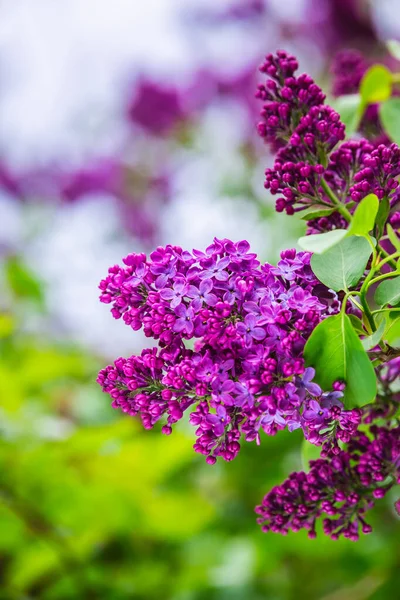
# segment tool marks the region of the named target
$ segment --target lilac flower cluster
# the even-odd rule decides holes
[[[364,159],[370,155],[373,151],[374,147],[371,143],[364,139],[358,140],[350,140],[346,141],[330,154],[328,164],[323,176],[329,184],[330,187],[344,204],[348,200],[349,190],[355,174],[359,172],[364,166]]]
[[[124,266],[114,265],[100,284],[102,302],[111,305],[111,315],[156,341],[157,347],[143,350],[140,356],[118,359],[99,373],[98,382],[112,400],[112,406],[140,419],[148,430],[161,421],[163,434],[170,435],[175,424],[186,415],[196,431],[195,451],[205,456],[208,463],[213,465],[219,456],[228,462],[236,457],[243,441],[261,443],[261,431],[271,436],[283,429],[301,429],[306,440],[321,448],[320,459],[312,462],[309,473],[295,473],[268,494],[257,510],[263,530],[283,533],[304,528],[314,538],[316,519],[325,515],[323,530],[335,540],[341,535],[354,540],[372,529],[363,517],[376,498],[382,498],[395,482],[400,480],[400,448],[398,418],[399,396],[397,385],[400,363],[393,349],[385,349],[384,363],[375,367],[379,390],[374,404],[346,411],[342,401],[345,381],[334,381],[331,390],[324,390],[314,381],[315,371],[304,363],[304,346],[315,328],[326,317],[339,312],[342,298],[318,281],[310,268],[310,254],[286,249],[277,265],[261,264],[246,241],[237,242],[216,238],[205,251],[188,252],[177,246],[158,247],[148,258],[143,254],[131,254],[124,259]],[[345,128],[338,114],[324,103],[324,94],[307,74],[296,78],[297,60],[283,51],[267,57],[261,70],[269,78],[256,94],[264,102],[259,133],[277,152],[274,167],[266,171],[265,187],[278,196],[277,210],[290,214],[314,206],[314,218],[310,221],[308,233],[344,228],[361,199],[370,193],[389,200],[389,222],[400,222],[397,208],[400,149],[394,144],[379,145],[363,139],[345,141]],[[355,310],[349,301],[344,308],[348,313]],[[383,418],[386,426],[373,423]],[[343,79],[342,87],[351,84]]]
[[[264,186],[274,195],[279,193],[283,196],[278,199],[276,203],[276,208],[277,212],[281,212],[286,211],[287,214],[294,214],[295,210],[294,206],[309,204],[314,203],[316,197],[322,194],[321,185],[321,177],[325,170],[322,165],[311,165],[304,162],[297,163],[280,161],[280,156],[276,161],[273,169],[267,169],[265,172],[265,181]]]
[[[167,134],[175,127],[186,119],[188,115],[182,103],[181,93],[177,88],[161,85],[151,80],[144,78],[135,84],[135,92],[133,96],[129,101],[127,109],[127,114],[128,120],[154,135],[163,135]]]
[[[335,96],[354,94],[359,91],[360,84],[363,77],[369,66],[367,61],[361,53],[355,50],[343,50],[337,53],[333,61],[331,70],[332,76],[332,91]]]
[[[383,498],[395,483],[400,483],[400,427],[391,428],[372,426],[369,431],[369,435],[360,432],[352,436],[346,451],[341,451],[331,458],[312,461],[309,473],[300,472],[291,474],[283,484],[272,489],[265,497],[261,505],[256,507],[256,512],[259,516],[258,521],[264,532],[270,531],[285,534],[290,530],[297,531],[303,528],[307,530],[309,537],[314,538],[316,534],[316,519],[325,516],[323,523],[323,532],[335,540],[342,536],[354,541],[358,540],[360,528],[363,533],[369,533],[373,530],[365,520],[365,512],[373,507],[375,499]]]
[[[3,190],[9,195],[23,202],[40,199],[41,201],[54,203],[54,199],[58,198],[67,203],[74,203],[86,198],[106,195],[114,200],[122,215],[122,219],[125,229],[136,236],[148,246],[153,243],[158,224],[154,216],[160,206],[169,201],[171,191],[170,187],[171,181],[170,173],[166,171],[152,175],[148,167],[143,164],[131,164],[119,158],[103,157],[89,162],[77,168],[59,168],[54,165],[36,169],[19,171],[12,169],[4,163],[0,163],[0,191]]]
[[[281,50],[276,56],[269,53],[260,69],[268,78],[265,84],[259,84],[256,95],[263,103],[261,114],[262,120],[258,125],[258,132],[274,149],[288,142],[302,118],[307,115],[311,107],[318,106],[323,103],[325,96],[309,75],[303,74],[296,78],[294,74],[298,67],[298,63],[295,57]]]
[[[280,212],[284,211],[290,215],[294,213],[316,205],[323,209],[335,209],[332,203],[322,186],[322,178],[326,181],[332,191],[345,206],[360,197],[356,196],[352,198],[351,191],[357,192],[358,188],[353,189],[351,185],[354,181],[354,174],[364,169],[375,148],[366,139],[346,141],[330,154],[328,163],[326,167],[321,164],[315,164],[305,161],[282,161],[282,156],[288,152],[286,148],[279,151],[273,168],[265,169],[265,188],[270,190],[273,195],[281,194],[282,196],[276,202],[276,210]],[[316,229],[322,228],[326,230],[329,224],[335,223],[337,227],[347,226],[340,214],[336,213],[319,224],[314,221],[308,224]],[[383,163],[375,167],[376,170],[385,168]],[[359,181],[365,187],[362,177]],[[370,173],[365,172],[364,179]]]
[[[326,170],[329,154],[345,136],[345,128],[338,114],[330,107],[324,105],[325,96],[322,91],[308,75],[302,75],[296,78],[294,74],[298,67],[295,57],[279,51],[276,56],[268,55],[260,69],[268,78],[265,84],[259,86],[256,96],[264,102],[261,114],[262,120],[258,126],[259,133],[273,148],[280,148],[273,168],[266,169],[265,187],[275,194],[283,194],[277,201],[276,207],[279,212],[285,211],[289,214],[315,203],[322,203],[331,206],[331,202],[321,187],[321,180]]]
[[[114,266],[100,285],[102,302],[112,304],[111,314],[137,330],[142,327],[146,336],[159,340],[159,349],[143,350],[141,357],[121,358],[99,373],[98,383],[113,398],[113,406],[133,415],[140,415],[145,427],[152,427],[162,417],[166,417],[163,433],[170,433],[173,425],[190,409],[190,422],[197,427],[195,450],[207,456],[209,462],[215,462],[217,455],[231,461],[240,449],[239,438],[260,441],[260,429],[271,435],[286,427],[292,430],[301,427],[314,443],[335,446],[357,421],[354,411],[345,411],[340,401],[341,391],[324,392],[313,382],[314,370],[304,366],[303,348],[310,334],[321,319],[338,311],[340,303],[335,293],[328,290],[317,281],[309,266],[310,255],[290,250],[283,252],[276,268],[266,263],[262,267],[246,241],[235,243],[228,240],[215,240],[205,251],[186,252],[178,247],[157,248],[148,261],[143,254],[130,255],[124,259],[125,267]],[[187,340],[196,339],[193,350],[187,347]]]
[[[344,211],[337,210],[341,203],[351,215],[360,200],[370,193],[375,193],[380,200],[385,196],[390,197],[392,210],[398,201],[397,189],[398,183],[400,149],[394,144],[377,144],[376,138],[372,144],[365,139],[352,140],[342,143],[345,137],[345,128],[338,114],[330,107],[324,104],[324,96],[316,84],[303,76],[295,77],[297,63],[294,57],[281,52],[274,56],[268,55],[260,70],[269,78],[263,86],[259,86],[256,96],[265,102],[261,114],[262,120],[258,128],[259,134],[278,150],[274,166],[265,170],[265,188],[278,197],[276,203],[276,211],[291,214],[315,206],[320,209],[310,220],[308,234],[339,228],[346,228],[347,224]],[[342,56],[342,68],[359,62],[359,57]],[[295,94],[288,93],[289,84],[297,86]]]
[[[397,178],[400,173],[400,148],[394,143],[387,146],[382,144],[369,153],[365,153],[361,159],[361,169],[355,174],[353,179],[354,183],[351,187],[349,191],[351,199],[357,202],[370,193],[375,193],[381,200],[384,196],[393,197],[398,187],[398,183]],[[397,197],[393,199],[397,202]]]
[[[290,139],[288,144],[280,152],[280,156],[288,160],[307,160],[312,164],[321,160],[341,141],[345,140],[345,126],[340,120],[340,115],[330,107],[331,106],[312,106],[307,114],[301,118]]]

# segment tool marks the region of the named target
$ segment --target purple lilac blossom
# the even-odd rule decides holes
[[[271,436],[286,428],[290,431],[301,428],[306,439],[321,448],[321,459],[311,462],[310,473],[296,473],[268,494],[257,510],[264,531],[284,532],[305,528],[315,538],[315,520],[326,513],[324,532],[336,540],[340,535],[357,540],[360,528],[365,533],[372,531],[363,514],[399,480],[399,424],[389,420],[398,414],[399,396],[397,386],[400,364],[397,358],[377,368],[378,394],[375,404],[359,409],[346,410],[343,404],[344,381],[333,382],[332,390],[323,390],[314,382],[315,370],[304,365],[303,350],[308,338],[320,320],[341,310],[339,297],[316,280],[310,266],[310,254],[284,250],[277,266],[261,265],[246,243],[217,239],[204,251],[187,252],[176,246],[159,247],[148,258],[143,254],[132,254],[124,259],[125,267],[113,266],[100,285],[102,302],[112,304],[111,313],[136,330],[143,328],[145,335],[158,341],[158,347],[126,359],[120,358],[99,373],[98,382],[112,398],[112,406],[141,419],[145,428],[151,428],[161,419],[163,433],[171,435],[173,425],[189,412],[189,421],[196,429],[195,451],[205,456],[208,464],[214,464],[219,456],[228,461],[237,457],[241,441],[261,443],[261,432]],[[262,70],[270,78],[257,94],[264,102],[260,135],[279,152],[274,168],[267,171],[266,187],[284,197],[278,199],[277,208],[291,213],[319,203],[333,209],[311,222],[309,232],[348,226],[331,203],[326,185],[351,212],[368,192],[389,198],[392,219],[396,224],[397,185],[399,149],[394,145],[378,146],[362,139],[343,143],[344,129],[338,114],[325,104],[322,92],[308,76],[293,77],[298,62],[284,52],[268,56]],[[366,426],[382,416],[390,427],[372,425],[366,433],[358,430],[362,421]]]
[[[369,434],[358,432],[350,440],[346,451],[340,451],[333,457],[311,461],[311,468],[309,472],[292,473],[282,485],[274,487],[264,498],[262,504],[256,507],[256,513],[260,516],[257,520],[264,532],[275,532],[285,534],[290,530],[295,531],[306,529],[310,538],[316,537],[316,519],[323,517],[323,532],[334,540],[342,536],[354,541],[358,540],[360,530],[366,534],[371,532],[372,528],[365,520],[365,512],[372,508],[376,499],[383,498],[396,483],[400,483],[400,427],[390,428],[374,426],[369,429]]]
[[[160,206],[170,199],[170,177],[166,172],[152,175],[140,165],[131,165],[118,158],[105,157],[92,160],[77,168],[66,168],[56,164],[50,164],[40,168],[12,170],[4,163],[0,162],[0,189],[21,201],[39,200],[43,202],[56,202],[74,203],[88,198],[103,195],[113,198],[122,216],[122,222],[125,229],[147,245],[152,244],[158,228],[158,221],[154,217]]]
[[[23,195],[21,191],[19,182],[18,178],[8,165],[0,159],[0,190],[4,190],[8,194],[12,196],[19,197]]]
[[[302,352],[308,337],[320,320],[340,310],[340,303],[334,292],[330,303],[321,303],[313,290],[322,288],[310,269],[310,254],[288,250],[283,253],[277,267],[260,264],[248,243],[216,239],[205,251],[186,252],[175,246],[160,247],[147,259],[144,254],[132,254],[124,259],[125,267],[111,266],[108,276],[100,284],[102,302],[112,305],[111,313],[136,330],[142,328],[146,336],[158,340],[159,350],[145,350],[140,357],[122,358],[100,372],[98,381],[113,400],[113,406],[134,415],[140,415],[145,427],[151,427],[162,418],[167,420],[164,431],[171,434],[171,427],[188,409],[191,413],[190,421],[196,428],[195,450],[207,456],[211,462],[218,456],[231,461],[240,449],[239,437],[260,442],[259,429],[271,435],[287,426],[291,430],[302,426],[305,435],[327,451],[336,448],[336,440],[349,413],[339,401],[338,415],[329,407],[324,407],[324,433],[303,414],[311,402],[322,404],[327,396],[313,381],[314,370],[305,368]],[[185,340],[195,340],[193,351],[186,348]],[[231,289],[227,300],[227,281]]]
[[[147,79],[142,79],[135,86],[134,94],[129,103],[127,109],[127,116],[130,121],[135,124],[154,135],[164,135],[169,133],[175,127],[187,117],[186,112],[182,104],[181,92],[176,88],[158,83]]]
[[[287,143],[293,134],[302,116],[306,116],[311,108],[323,104],[325,97],[322,91],[308,75],[304,74],[294,78],[295,72],[298,68],[298,63],[295,57],[281,50],[275,55],[269,54],[259,70],[268,77],[266,83],[258,86],[256,97],[264,103],[261,113],[262,120],[258,123],[258,133],[274,149]]]
[[[332,78],[332,92],[334,96],[339,96],[343,95],[354,94],[358,92],[362,78],[369,66],[368,62],[360,52],[355,50],[342,50],[335,55],[331,68]]]
[[[337,200],[346,207],[349,215],[355,210],[359,202],[369,193],[375,193],[379,199],[388,196],[392,215],[396,212],[398,201],[398,183],[400,150],[396,144],[379,144],[375,135],[372,143],[365,139],[352,140],[342,143],[345,137],[345,129],[338,114],[330,107],[324,104],[325,97],[320,89],[312,80],[294,75],[298,67],[296,59],[284,52],[278,52],[276,56],[268,55],[260,70],[267,76],[266,84],[259,86],[256,96],[263,101],[262,118],[258,128],[260,136],[277,150],[274,167],[265,170],[265,188],[278,197],[276,203],[276,210],[291,215],[296,212],[315,207],[319,210],[308,222],[308,234],[322,232],[347,227],[347,221],[337,209]]]

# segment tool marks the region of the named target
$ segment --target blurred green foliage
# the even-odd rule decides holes
[[[5,260],[4,269],[5,278],[12,292],[16,299],[28,299],[36,304],[43,309],[44,303],[44,294],[43,285],[19,257],[11,255]]]
[[[182,425],[168,438],[157,431],[144,431],[138,421],[110,409],[108,397],[102,394],[95,383],[97,371],[107,361],[45,335],[28,334],[25,324],[26,302],[41,297],[40,285],[18,260],[6,264],[12,310],[4,310],[0,317],[0,600],[46,599],[169,600],[295,600],[301,598],[328,600],[386,600],[398,597],[400,578],[398,543],[400,524],[392,509],[393,497],[372,511],[374,533],[355,543],[344,540],[334,542],[320,535],[317,540],[308,540],[303,532],[285,537],[261,534],[252,509],[272,486],[282,481],[291,470],[301,469],[301,436],[296,433],[263,439],[261,447],[246,443],[238,458],[231,464],[220,462],[212,467],[192,451],[193,433],[188,423]]]

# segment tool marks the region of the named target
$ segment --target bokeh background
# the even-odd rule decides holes
[[[98,282],[127,252],[148,250],[168,242],[192,249],[207,246],[214,236],[248,240],[264,260],[274,261],[282,248],[293,246],[304,225],[274,212],[274,202],[263,189],[263,171],[273,160],[256,136],[258,107],[254,99],[258,65],[266,53],[283,47],[297,55],[303,71],[308,71],[329,91],[329,64],[339,48],[358,48],[377,58],[384,53],[384,39],[400,39],[399,0],[147,0],[0,0],[0,598],[4,600],[48,599],[285,600],[389,600],[400,597],[400,523],[384,503],[372,513],[375,532],[358,542],[307,539],[303,532],[284,537],[260,533],[253,510],[264,494],[292,470],[301,469],[300,438],[294,433],[264,439],[260,448],[248,443],[234,463],[209,466],[192,450],[193,434],[188,424],[181,424],[169,438],[143,430],[138,421],[114,412],[94,381],[99,369],[117,357],[139,352],[146,340],[109,315],[107,307],[98,303]]]

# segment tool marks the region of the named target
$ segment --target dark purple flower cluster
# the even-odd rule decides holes
[[[333,191],[344,204],[349,200],[349,189],[353,181],[354,174],[361,170],[364,164],[364,158],[370,155],[374,149],[373,145],[364,138],[359,140],[349,140],[340,145],[337,149],[332,152],[329,157],[329,162],[324,173],[324,177]]]
[[[259,90],[256,95],[263,100],[267,99],[266,90],[274,90],[274,99],[263,106],[263,120],[259,127],[259,134],[279,148],[273,168],[265,169],[265,187],[274,195],[279,195],[275,210],[289,214],[316,206],[315,216],[310,217],[308,233],[316,233],[338,228],[347,228],[347,220],[361,199],[373,192],[381,199],[385,196],[390,196],[392,209],[398,200],[397,190],[398,182],[400,149],[394,144],[377,144],[376,138],[372,144],[365,139],[353,140],[342,143],[345,138],[345,128],[338,114],[330,107],[323,104],[325,98],[314,90],[319,87],[312,82],[304,93],[306,100],[299,109],[298,96],[283,92],[287,87],[285,77],[298,83],[302,76],[296,79],[294,75],[297,65],[296,59],[284,53],[279,53],[275,56],[268,56],[261,70],[270,78]],[[354,60],[342,55],[342,66]]]
[[[17,177],[6,163],[0,160],[0,189],[13,196],[20,196],[21,194],[19,182]]]
[[[351,199],[357,202],[370,193],[375,193],[380,200],[385,196],[392,197],[398,187],[398,183],[397,178],[400,173],[400,148],[394,143],[387,146],[382,144],[370,152],[363,154],[360,165],[361,169],[354,175],[353,182],[354,182],[349,191]]]
[[[276,202],[276,208],[277,212],[281,212],[286,211],[287,214],[293,214],[297,210],[301,210],[305,206],[314,204],[317,197],[323,198],[323,192],[321,188],[321,177],[325,170],[323,166],[318,164],[313,165],[303,162],[296,163],[289,161],[285,162],[281,160],[279,154],[273,168],[265,171],[265,180],[264,187],[270,190],[271,194],[283,194]]]
[[[256,513],[260,515],[258,521],[264,532],[270,531],[285,534],[290,530],[296,531],[305,528],[312,539],[316,536],[316,519],[325,516],[323,523],[324,533],[337,540],[341,535],[354,541],[358,539],[360,527],[363,533],[370,533],[372,528],[365,520],[365,512],[373,507],[375,499],[383,498],[395,483],[400,483],[400,427],[391,428],[372,426],[369,431],[369,435],[360,432],[352,436],[346,451],[341,451],[331,458],[312,461],[309,473],[300,472],[291,474],[283,484],[272,489],[265,497],[261,505],[256,507]]]
[[[240,449],[239,438],[243,435],[246,441],[259,440],[260,429],[271,435],[286,427],[292,430],[300,427],[318,443],[342,437],[335,433],[348,430],[348,421],[354,423],[352,412],[343,411],[339,392],[324,393],[313,381],[314,371],[304,366],[303,351],[306,340],[321,319],[338,311],[340,304],[335,293],[329,291],[317,281],[309,266],[310,255],[290,250],[283,252],[276,268],[266,263],[262,267],[246,241],[237,243],[217,239],[203,252],[194,250],[192,254],[177,247],[158,248],[147,260],[144,254],[130,255],[124,259],[125,267],[114,266],[100,285],[102,302],[112,303],[112,313],[136,330],[143,327],[145,335],[159,340],[159,350],[145,350],[140,357],[122,358],[100,372],[98,382],[113,399],[113,405],[133,415],[140,415],[145,427],[152,427],[161,417],[166,416],[165,433],[170,433],[172,425],[190,408],[190,422],[197,427],[195,450],[207,456],[209,462],[215,462],[216,456],[231,460]],[[316,421],[309,412],[319,407],[325,419]],[[196,339],[193,349],[188,349],[187,340]],[[321,433],[322,423],[330,432]]]
[[[389,222],[393,228],[393,229],[398,230],[400,231],[400,211],[395,211],[389,218]],[[396,200],[396,206],[399,202],[398,196]]]
[[[268,78],[265,84],[259,84],[256,95],[263,103],[261,114],[262,120],[258,125],[259,135],[274,148],[278,147],[288,142],[303,116],[307,115],[311,107],[318,106],[324,102],[325,96],[309,75],[304,74],[294,78],[294,74],[298,67],[298,63],[295,57],[281,50],[276,56],[269,53],[260,69]]]
[[[170,175],[165,171],[153,176],[143,164],[132,165],[118,158],[104,157],[89,162],[83,166],[76,168],[63,168],[54,166],[22,171],[13,171],[3,163],[0,164],[0,189],[22,201],[37,200],[54,202],[57,197],[68,203],[73,203],[89,197],[104,195],[113,198],[123,216],[123,223],[127,231],[135,235],[147,245],[152,243],[158,227],[157,220],[153,217],[158,208],[170,199]]]
[[[140,126],[147,131],[155,135],[163,135],[168,133],[188,116],[182,104],[181,93],[175,87],[164,86],[150,80],[144,79],[135,84],[135,90],[134,95],[131,99],[127,108],[127,116],[130,121]]]
[[[355,50],[343,50],[337,53],[333,61],[331,70],[332,74],[332,91],[335,96],[353,94],[358,93],[361,81],[368,67],[368,63],[362,54]]]
[[[269,77],[263,86],[259,86],[256,96],[264,102],[261,114],[262,120],[258,127],[259,134],[276,149],[280,148],[273,168],[266,170],[265,187],[275,194],[283,194],[276,202],[276,207],[279,212],[285,211],[289,214],[315,204],[325,204],[329,207],[333,205],[321,187],[321,181],[327,167],[329,154],[345,137],[345,128],[338,114],[331,107],[324,105],[325,96],[311,78],[302,75],[297,78],[293,75],[298,67],[297,59],[283,52],[278,52],[276,56],[268,55],[260,70]]]
[[[340,120],[340,115],[329,106],[320,105],[311,107],[308,113],[300,119],[299,123],[289,140],[289,143],[280,151],[280,155],[284,157],[288,160],[307,160],[312,164],[316,162],[324,161],[325,158],[337,144],[345,139],[345,126]]]
[[[326,167],[321,164],[315,164],[305,161],[284,161],[282,157],[287,153],[285,148],[279,151],[273,168],[266,169],[265,187],[274,195],[281,195],[276,202],[276,210],[280,212],[285,211],[290,215],[307,208],[317,205],[322,209],[336,209],[331,200],[322,186],[322,177],[332,191],[345,206],[354,200],[350,195],[349,190],[354,180],[354,174],[361,170],[365,164],[363,159],[367,160],[375,148],[366,139],[346,141],[330,154],[328,163]],[[314,220],[308,224],[316,230],[324,230],[337,227],[346,227],[346,223],[338,212],[330,215],[328,220],[325,216],[319,223]]]
[[[321,0],[306,0],[307,12],[306,25],[313,38],[320,39],[320,45],[328,53],[349,43],[354,43],[354,40],[368,47],[374,44],[378,41],[377,34],[375,30],[372,7],[369,2],[357,0],[326,0],[322,3]]]

